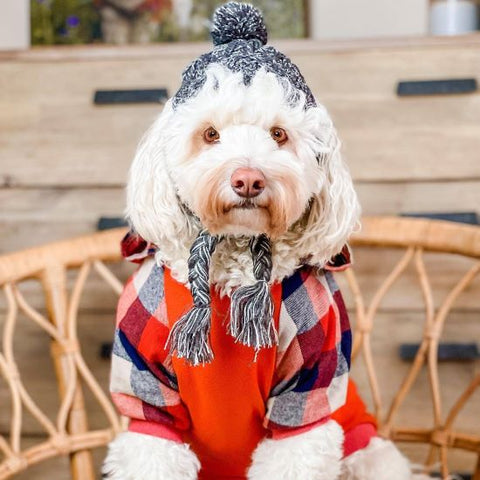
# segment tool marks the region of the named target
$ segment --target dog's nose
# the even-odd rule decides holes
[[[265,178],[260,170],[252,168],[238,168],[233,173],[231,177],[231,188],[240,196],[246,198],[252,198],[258,196],[265,189]]]

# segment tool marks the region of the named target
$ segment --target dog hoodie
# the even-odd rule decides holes
[[[257,351],[236,341],[228,332],[230,301],[228,296],[222,296],[211,286],[211,320],[210,341],[214,356],[213,361],[204,365],[193,366],[186,361],[171,354],[168,343],[170,332],[175,322],[193,306],[189,288],[173,279],[169,269],[156,263],[155,248],[130,234],[123,242],[124,253],[131,260],[141,263],[139,268],[127,283],[118,305],[116,331],[112,357],[111,394],[120,412],[130,418],[129,430],[189,444],[200,460],[202,466],[199,478],[203,480],[244,479],[255,447],[265,437],[278,438],[299,434],[333,418],[342,425],[346,433],[344,452],[348,454],[367,445],[371,437],[375,435],[374,420],[367,412],[353,384],[348,381],[351,347],[351,333],[344,302],[330,270],[305,266],[281,282],[271,286],[278,345]]]

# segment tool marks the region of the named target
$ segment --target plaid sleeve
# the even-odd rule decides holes
[[[112,355],[112,363],[110,389],[113,400],[121,414],[131,418],[130,430],[179,440],[180,431],[188,429],[189,425],[188,413],[179,396],[177,380],[172,365],[170,352],[165,348],[169,332],[166,313],[163,277],[163,268],[156,265],[153,258],[146,259],[137,271],[127,283],[118,304],[116,329]]]
[[[282,300],[279,323],[279,342],[274,384],[267,405],[267,413],[263,425],[274,433],[300,430],[308,426],[320,423],[330,418],[330,414],[345,403],[350,365],[351,343],[351,334],[347,313],[339,290],[330,272],[322,270],[302,269],[282,282]]]

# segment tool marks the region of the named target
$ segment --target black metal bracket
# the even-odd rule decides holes
[[[161,88],[159,89],[142,89],[120,90],[96,90],[94,96],[94,105],[100,105],[147,103],[162,103],[168,99],[168,93],[166,88]]]
[[[436,80],[414,81],[400,81],[397,86],[397,96],[441,95],[462,94],[475,92],[477,89],[477,82],[475,78],[468,78],[464,79],[448,79]]]

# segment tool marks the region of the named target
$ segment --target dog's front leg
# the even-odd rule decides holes
[[[186,444],[152,436],[133,432],[126,432],[120,434],[110,443],[108,453],[102,468],[102,478],[110,480],[197,480],[200,467],[199,460]]]
[[[282,439],[265,439],[257,447],[252,458],[252,464],[248,472],[248,480],[336,480],[339,476],[341,469],[342,448],[343,440],[343,430],[335,421],[331,420],[306,432]]]

